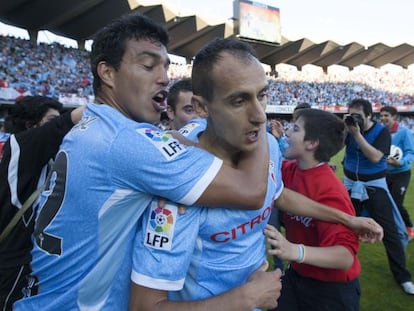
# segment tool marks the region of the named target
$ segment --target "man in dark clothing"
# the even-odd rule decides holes
[[[407,269],[404,248],[407,242],[407,235],[400,214],[388,189],[386,181],[387,165],[386,159],[390,149],[391,139],[389,131],[382,125],[372,120],[373,113],[371,103],[364,99],[355,99],[348,105],[349,113],[344,120],[349,133],[345,141],[346,149],[343,163],[344,173],[344,182],[351,195],[352,201],[358,215],[365,211],[383,227],[384,233],[383,241],[387,255],[390,269],[395,279],[402,287],[405,293],[414,295],[414,285],[411,280],[411,274]]]
[[[44,183],[47,174],[48,162],[54,157],[65,134],[79,121],[83,111],[83,107],[74,110],[60,115],[62,104],[52,98],[41,96],[28,96],[15,103],[7,119],[7,131],[12,134],[4,146],[2,159],[0,163],[0,233],[2,232],[32,193]],[[22,297],[22,290],[26,283],[26,277],[31,271],[30,267],[32,243],[31,239],[36,211],[37,200],[30,206],[3,241],[0,241],[0,310],[12,310],[12,303]]]

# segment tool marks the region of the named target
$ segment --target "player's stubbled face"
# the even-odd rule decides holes
[[[265,110],[267,99],[268,82],[263,67],[257,59],[253,58],[246,59],[237,57],[227,53],[223,53],[221,58],[215,65],[213,71],[214,86],[213,99],[208,105],[209,122],[209,126],[214,127],[217,142],[222,148],[226,148],[229,152],[249,151],[254,149],[257,145],[259,131],[265,130],[266,117]]]
[[[113,89],[119,110],[127,116],[135,121],[153,123],[159,121],[161,112],[167,107],[165,101],[167,94],[167,88],[169,81],[167,73],[170,62],[167,52],[166,47],[160,43],[153,40],[145,39],[136,40],[131,38],[126,45],[126,50],[121,62],[120,69],[113,71]]]

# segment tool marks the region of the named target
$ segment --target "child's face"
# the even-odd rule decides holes
[[[303,118],[299,117],[298,119],[293,122],[286,132],[286,142],[288,143],[288,147],[285,150],[285,157],[289,159],[300,159],[305,153],[306,149],[306,145],[304,140],[305,134],[304,126],[304,122]]]

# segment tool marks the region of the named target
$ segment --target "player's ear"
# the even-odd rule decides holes
[[[175,115],[175,113],[170,105],[167,105],[166,111],[167,115],[171,122],[172,120],[173,122]]]
[[[198,95],[193,95],[191,100],[194,108],[197,114],[202,118],[207,118],[208,116],[208,108],[205,101],[203,97]]]
[[[97,72],[103,84],[105,84],[111,87],[115,86],[114,85],[114,77],[115,69],[105,61],[102,61],[98,63],[97,68]]]

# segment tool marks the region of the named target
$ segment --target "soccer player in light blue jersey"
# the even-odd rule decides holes
[[[255,295],[238,299],[236,293],[248,289],[250,277],[266,260],[266,247],[263,232],[269,219],[274,200],[281,209],[329,221],[342,222],[349,225],[349,220],[356,218],[312,201],[299,194],[284,188],[281,179],[280,167],[282,157],[276,140],[268,133],[269,152],[267,194],[261,209],[246,211],[238,210],[230,205],[214,209],[197,206],[189,207],[184,215],[178,213],[176,204],[169,202],[165,205],[155,198],[145,213],[135,244],[132,280],[131,310],[147,311],[151,310],[186,311],[210,310],[247,311],[272,307],[276,306],[279,292],[264,304]],[[206,128],[200,123],[191,123],[181,131],[201,146],[222,159],[227,165],[237,167],[240,155],[251,152],[259,146],[255,132],[266,124],[265,108],[267,101],[268,82],[263,68],[249,45],[236,39],[217,39],[207,45],[195,57],[192,73],[194,100],[199,115],[207,120]],[[262,288],[261,294],[269,292],[269,288]]]
[[[264,127],[256,126],[250,136],[258,148],[243,155],[243,160],[236,168],[227,165],[219,158],[199,148],[187,147],[151,124],[159,120],[167,94],[169,58],[167,52],[168,37],[165,29],[144,16],[133,13],[114,21],[96,34],[91,51],[91,66],[94,78],[95,103],[88,104],[82,119],[64,139],[46,183],[42,196],[33,236],[32,265],[33,272],[24,291],[25,297],[15,303],[14,310],[21,311],[36,310],[128,310],[133,239],[140,224],[140,217],[156,194],[186,205],[242,205],[259,209],[263,204],[267,186],[268,153]],[[280,285],[272,285],[279,280],[280,274],[266,279],[254,278],[247,289],[251,296],[263,287],[271,287],[276,291],[280,290]]]

